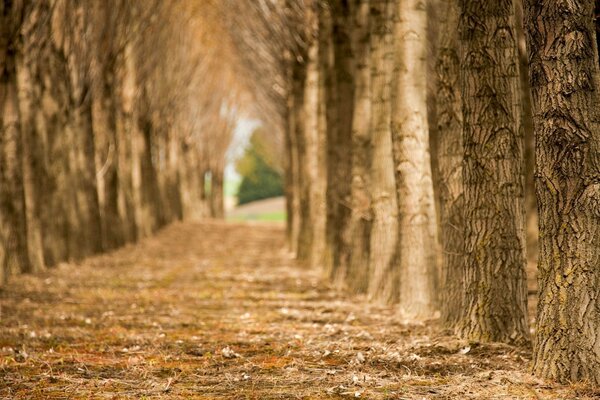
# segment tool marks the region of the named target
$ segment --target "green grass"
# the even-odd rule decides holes
[[[228,219],[234,221],[259,221],[278,222],[282,222],[286,220],[286,211],[274,211],[276,212],[256,213],[252,213],[240,215],[233,216],[229,216]]]

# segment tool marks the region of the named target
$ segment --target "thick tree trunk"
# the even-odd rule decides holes
[[[401,313],[407,317],[426,318],[433,316],[437,306],[436,290],[437,278],[436,255],[436,219],[429,148],[427,117],[427,14],[421,0],[397,0],[398,20],[395,34],[396,64],[394,73],[397,80],[393,97],[392,134],[397,186],[399,217],[398,267],[400,272],[399,303]]]
[[[539,211],[540,243],[539,264],[539,282],[540,288],[534,347],[534,372],[540,376],[564,382],[586,381],[600,386],[600,299],[598,295],[600,287],[600,225],[599,221],[600,187],[600,116],[598,112],[600,81],[597,49],[594,34],[594,1],[580,0],[567,3],[543,2],[529,0],[525,2],[527,35],[530,58],[530,79],[532,90],[536,147],[536,188]]]
[[[396,182],[392,149],[391,123],[392,109],[391,99],[394,62],[394,18],[396,11],[396,6],[393,0],[371,0],[371,54],[372,104],[371,139],[372,151],[369,169],[369,187],[372,211],[372,222],[370,242],[370,251],[368,263],[370,272],[369,297],[380,302],[393,303],[398,301],[399,276],[398,260],[395,256],[398,242],[398,206],[396,194]]]
[[[527,293],[525,271],[525,236],[523,170],[523,135],[521,119],[518,56],[515,27],[515,15],[512,2],[484,3],[473,0],[460,0],[460,8],[462,80],[464,165],[463,170],[465,215],[465,315],[460,324],[461,335],[472,340],[484,341],[523,342],[528,339],[527,308]]]
[[[449,0],[439,12],[441,27],[436,69],[437,75],[437,100],[438,142],[437,149],[438,169],[438,186],[440,201],[440,237],[442,248],[441,317],[444,324],[453,328],[463,315],[464,242],[463,238],[464,224],[462,215],[464,206],[462,169],[463,152],[462,129],[462,102],[460,88],[460,70],[458,28],[458,0]]]
[[[346,279],[346,283],[351,292],[356,293],[366,292],[368,285],[369,270],[368,268],[371,218],[370,211],[371,203],[368,188],[368,176],[371,153],[371,96],[370,17],[370,9],[369,0],[357,0],[353,7],[354,23],[352,34],[355,61],[354,82],[354,111],[352,129],[351,158],[351,213],[348,225],[348,230],[351,241],[351,251]]]

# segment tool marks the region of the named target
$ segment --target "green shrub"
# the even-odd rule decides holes
[[[281,173],[269,163],[269,148],[264,142],[264,138],[260,131],[255,131],[252,136],[249,144],[242,158],[236,163],[236,168],[242,179],[238,191],[238,201],[240,205],[254,201],[283,195],[283,179]]]

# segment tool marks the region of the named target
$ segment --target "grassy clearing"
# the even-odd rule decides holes
[[[42,276],[21,276],[0,292],[0,398],[15,399],[117,398],[121,399],[451,399],[600,399],[600,392],[586,386],[560,386],[533,378],[528,371],[531,354],[528,348],[462,342],[441,331],[434,323],[414,325],[399,320],[393,308],[377,306],[335,291],[322,282],[318,271],[311,270],[289,258],[284,248],[284,235],[282,226],[211,222],[200,224],[176,224],[139,244],[77,264],[66,264]]]
[[[246,214],[229,216],[227,219],[231,221],[236,221],[240,222],[245,221],[254,221],[277,222],[284,222],[286,219],[286,211],[273,211],[275,212],[254,213],[250,213]]]

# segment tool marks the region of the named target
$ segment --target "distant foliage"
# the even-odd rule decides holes
[[[238,199],[240,205],[254,201],[283,195],[283,180],[281,172],[272,163],[273,157],[272,150],[265,141],[264,134],[260,129],[253,133],[248,146],[243,156],[237,163],[236,168],[242,179],[238,193]]]

